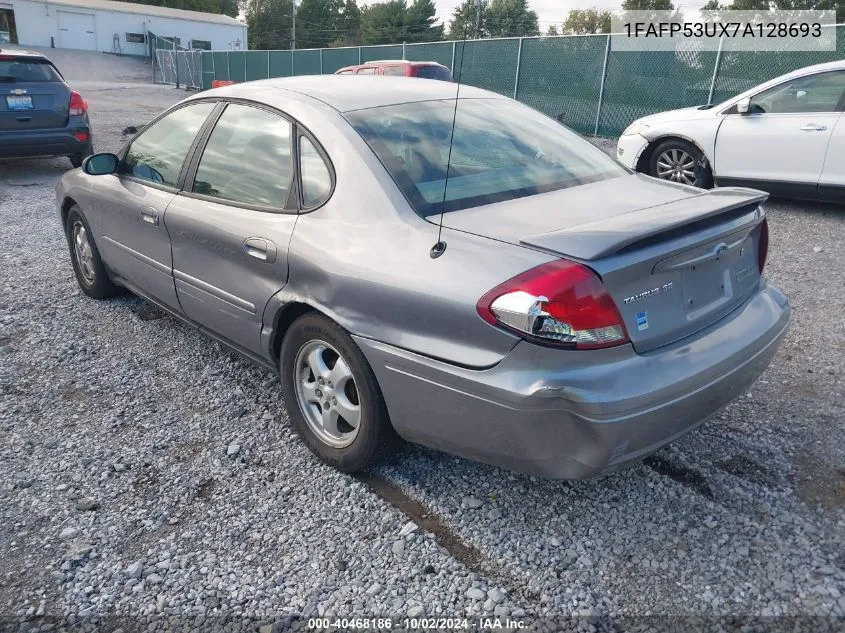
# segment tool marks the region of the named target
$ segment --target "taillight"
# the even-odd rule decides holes
[[[75,132],[73,133],[73,137],[79,142],[87,142],[89,139],[89,133],[80,131],[81,132]]]
[[[762,275],[767,259],[769,244],[769,232],[767,218],[764,219],[760,227],[760,234],[758,244],[758,262],[760,275],[761,273]]]
[[[79,93],[75,91],[73,91],[70,96],[69,109],[69,116],[77,116],[85,114],[88,108],[87,102],[84,101]]]
[[[615,346],[628,342],[628,335],[621,316],[613,300],[596,274],[585,266],[562,259],[534,268],[498,286],[484,295],[477,303],[477,312],[487,322],[517,332],[524,338],[540,343],[575,349],[592,349]]]

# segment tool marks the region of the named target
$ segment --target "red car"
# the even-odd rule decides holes
[[[449,81],[453,81],[452,74],[448,68],[436,62],[423,62],[400,60],[380,60],[338,69],[335,74],[346,74],[402,76]]]

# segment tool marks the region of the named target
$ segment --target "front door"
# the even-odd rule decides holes
[[[175,196],[184,162],[201,127],[216,105],[211,102],[200,102],[177,109],[154,123],[133,141],[124,154],[117,175],[103,177],[103,194],[97,201],[102,254],[108,266],[143,292],[173,308],[178,308],[172,273],[171,243],[163,220],[166,209]]]
[[[820,195],[841,201],[845,196],[845,114],[840,114],[833,132],[826,155],[819,184]]]
[[[165,223],[171,237],[175,283],[180,305],[188,317],[243,349],[259,354],[263,312],[270,298],[286,284],[288,273],[288,247],[297,218],[295,197],[292,142],[293,128],[291,122],[274,111],[242,104],[229,104],[220,116],[197,162],[195,176],[171,202],[165,215]]]
[[[726,178],[747,181],[769,181],[801,184],[807,193],[813,193],[821,175],[827,149],[834,128],[840,115],[840,104],[845,88],[845,71],[829,71],[787,81],[764,91],[752,97],[749,112],[745,114],[727,114],[719,129],[716,142],[714,166],[717,180]]]

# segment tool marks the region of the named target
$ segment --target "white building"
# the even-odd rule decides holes
[[[223,15],[108,0],[0,0],[0,26],[4,23],[9,27],[10,39],[24,46],[67,48],[136,55],[147,55],[147,33],[170,39],[185,48],[211,49],[218,50],[247,49],[247,25],[233,18]]]

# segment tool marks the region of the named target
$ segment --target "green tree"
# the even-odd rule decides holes
[[[291,0],[251,0],[246,11],[246,17],[249,35],[249,48],[254,49],[287,49],[291,47],[293,6]]]
[[[622,4],[622,9],[629,11],[639,10],[640,11],[670,11],[674,10],[674,6],[671,0],[625,0]]]
[[[356,41],[359,24],[360,13],[354,0],[303,0],[297,11],[297,48],[325,48],[338,41]]]
[[[559,35],[559,33],[556,25],[553,24],[548,27],[546,34],[548,36],[555,36]]]
[[[237,18],[239,11],[237,4],[237,0],[125,0],[132,3],[156,6],[162,6],[180,9],[230,15]]]
[[[361,43],[366,45],[377,44],[385,44],[401,42],[404,28],[404,16],[407,8],[405,0],[389,0],[389,1],[366,6],[362,9],[360,28]]]
[[[527,0],[491,0],[486,16],[485,26],[490,35],[494,37],[512,37],[535,36],[540,34],[537,14],[528,7]]]
[[[406,13],[405,20],[405,35],[403,41],[412,42],[421,42],[442,40],[444,35],[444,26],[436,24],[436,8],[434,0],[413,0]]]
[[[240,11],[237,0],[220,0],[220,13],[236,18],[238,17]]]
[[[611,13],[608,11],[600,11],[594,7],[587,9],[575,9],[570,11],[564,24],[564,31],[569,34],[576,34],[581,35],[603,33],[609,33],[611,29]]]
[[[429,41],[443,39],[443,27],[434,23],[436,11],[432,0],[413,0],[409,7],[407,0],[389,0],[386,2],[365,6],[361,14],[360,29],[361,42],[366,45],[399,43],[407,41]]]
[[[452,17],[449,23],[449,37],[456,40],[465,39],[476,39],[490,36],[485,27],[489,5],[489,0],[481,0],[480,13],[480,23],[479,20],[479,9],[476,7],[475,0],[465,0],[454,9]]]

